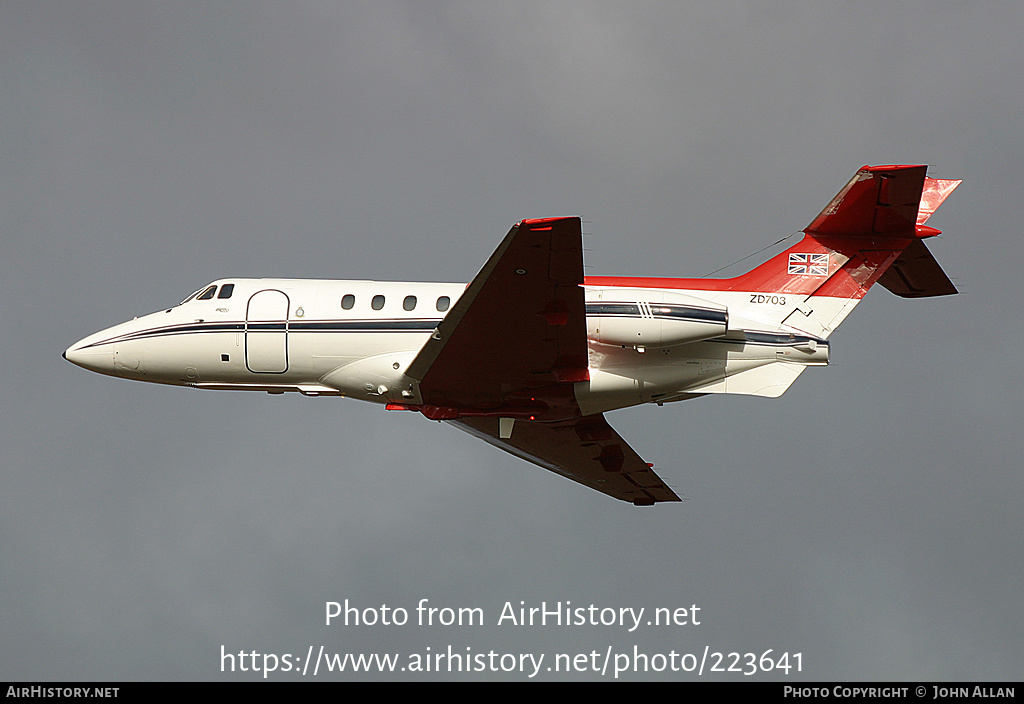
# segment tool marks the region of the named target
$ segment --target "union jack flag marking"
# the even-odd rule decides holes
[[[827,276],[829,272],[830,258],[828,253],[789,253],[788,269],[788,273],[792,275],[806,275]]]

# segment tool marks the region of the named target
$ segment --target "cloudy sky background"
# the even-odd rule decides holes
[[[634,2],[4,2],[0,8],[0,355],[6,366],[0,409],[0,678],[25,680],[220,680],[220,646],[231,652],[438,652],[556,653],[701,651],[802,653],[803,670],[790,680],[1019,680],[1024,655],[1020,505],[1024,504],[1020,284],[1024,263],[1019,206],[1024,160],[1024,10],[1014,2],[763,2],[657,3]],[[163,388],[91,374],[60,359],[63,349],[94,331],[175,303],[211,279],[233,276],[469,281],[515,220],[577,214],[585,220],[588,274],[681,276],[704,275],[806,226],[859,166],[886,163],[928,163],[933,177],[965,179],[931,222],[948,234],[929,245],[963,295],[912,302],[875,290],[832,338],[833,365],[809,371],[779,400],[726,396],[612,413],[609,420],[688,502],[639,510],[503,454],[452,428],[353,401]],[[504,602],[609,607],[701,607],[700,626],[650,628],[496,626]],[[413,609],[425,597],[434,606],[481,607],[487,623],[463,628],[324,626],[324,601]],[[442,678],[526,678],[486,673]]]

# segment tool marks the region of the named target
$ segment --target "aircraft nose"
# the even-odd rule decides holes
[[[84,344],[84,340],[70,347],[61,354],[64,359],[80,367],[96,372],[109,374],[113,372],[113,345],[107,344],[92,346]]]

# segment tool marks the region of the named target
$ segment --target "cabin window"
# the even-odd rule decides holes
[[[437,299],[436,308],[438,312],[443,312],[449,309],[450,303],[450,298],[447,296],[442,296]]]
[[[233,292],[234,284],[232,283],[222,285],[217,297],[219,299],[225,299],[230,298]]]
[[[403,302],[403,309],[406,311],[411,311],[415,309],[417,302],[417,296],[406,296]]]
[[[385,301],[385,297],[382,295],[375,295],[372,299],[371,303],[371,307],[375,310],[380,310],[383,308]]]
[[[213,298],[215,293],[218,287],[214,285],[209,287],[201,294],[197,298],[197,300],[209,300]]]
[[[350,310],[354,307],[355,301],[355,296],[352,294],[345,294],[341,300],[341,307],[346,310]]]

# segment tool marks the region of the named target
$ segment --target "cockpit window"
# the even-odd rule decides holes
[[[191,294],[185,299],[177,305],[182,305],[190,301],[200,293],[204,289],[200,289],[195,291]]]
[[[229,283],[223,285],[220,290],[219,294],[217,296],[218,299],[225,299],[230,298],[233,292],[234,285],[233,283]]]
[[[197,300],[209,300],[213,298],[218,287],[215,285],[209,287],[200,294],[197,298]]]

